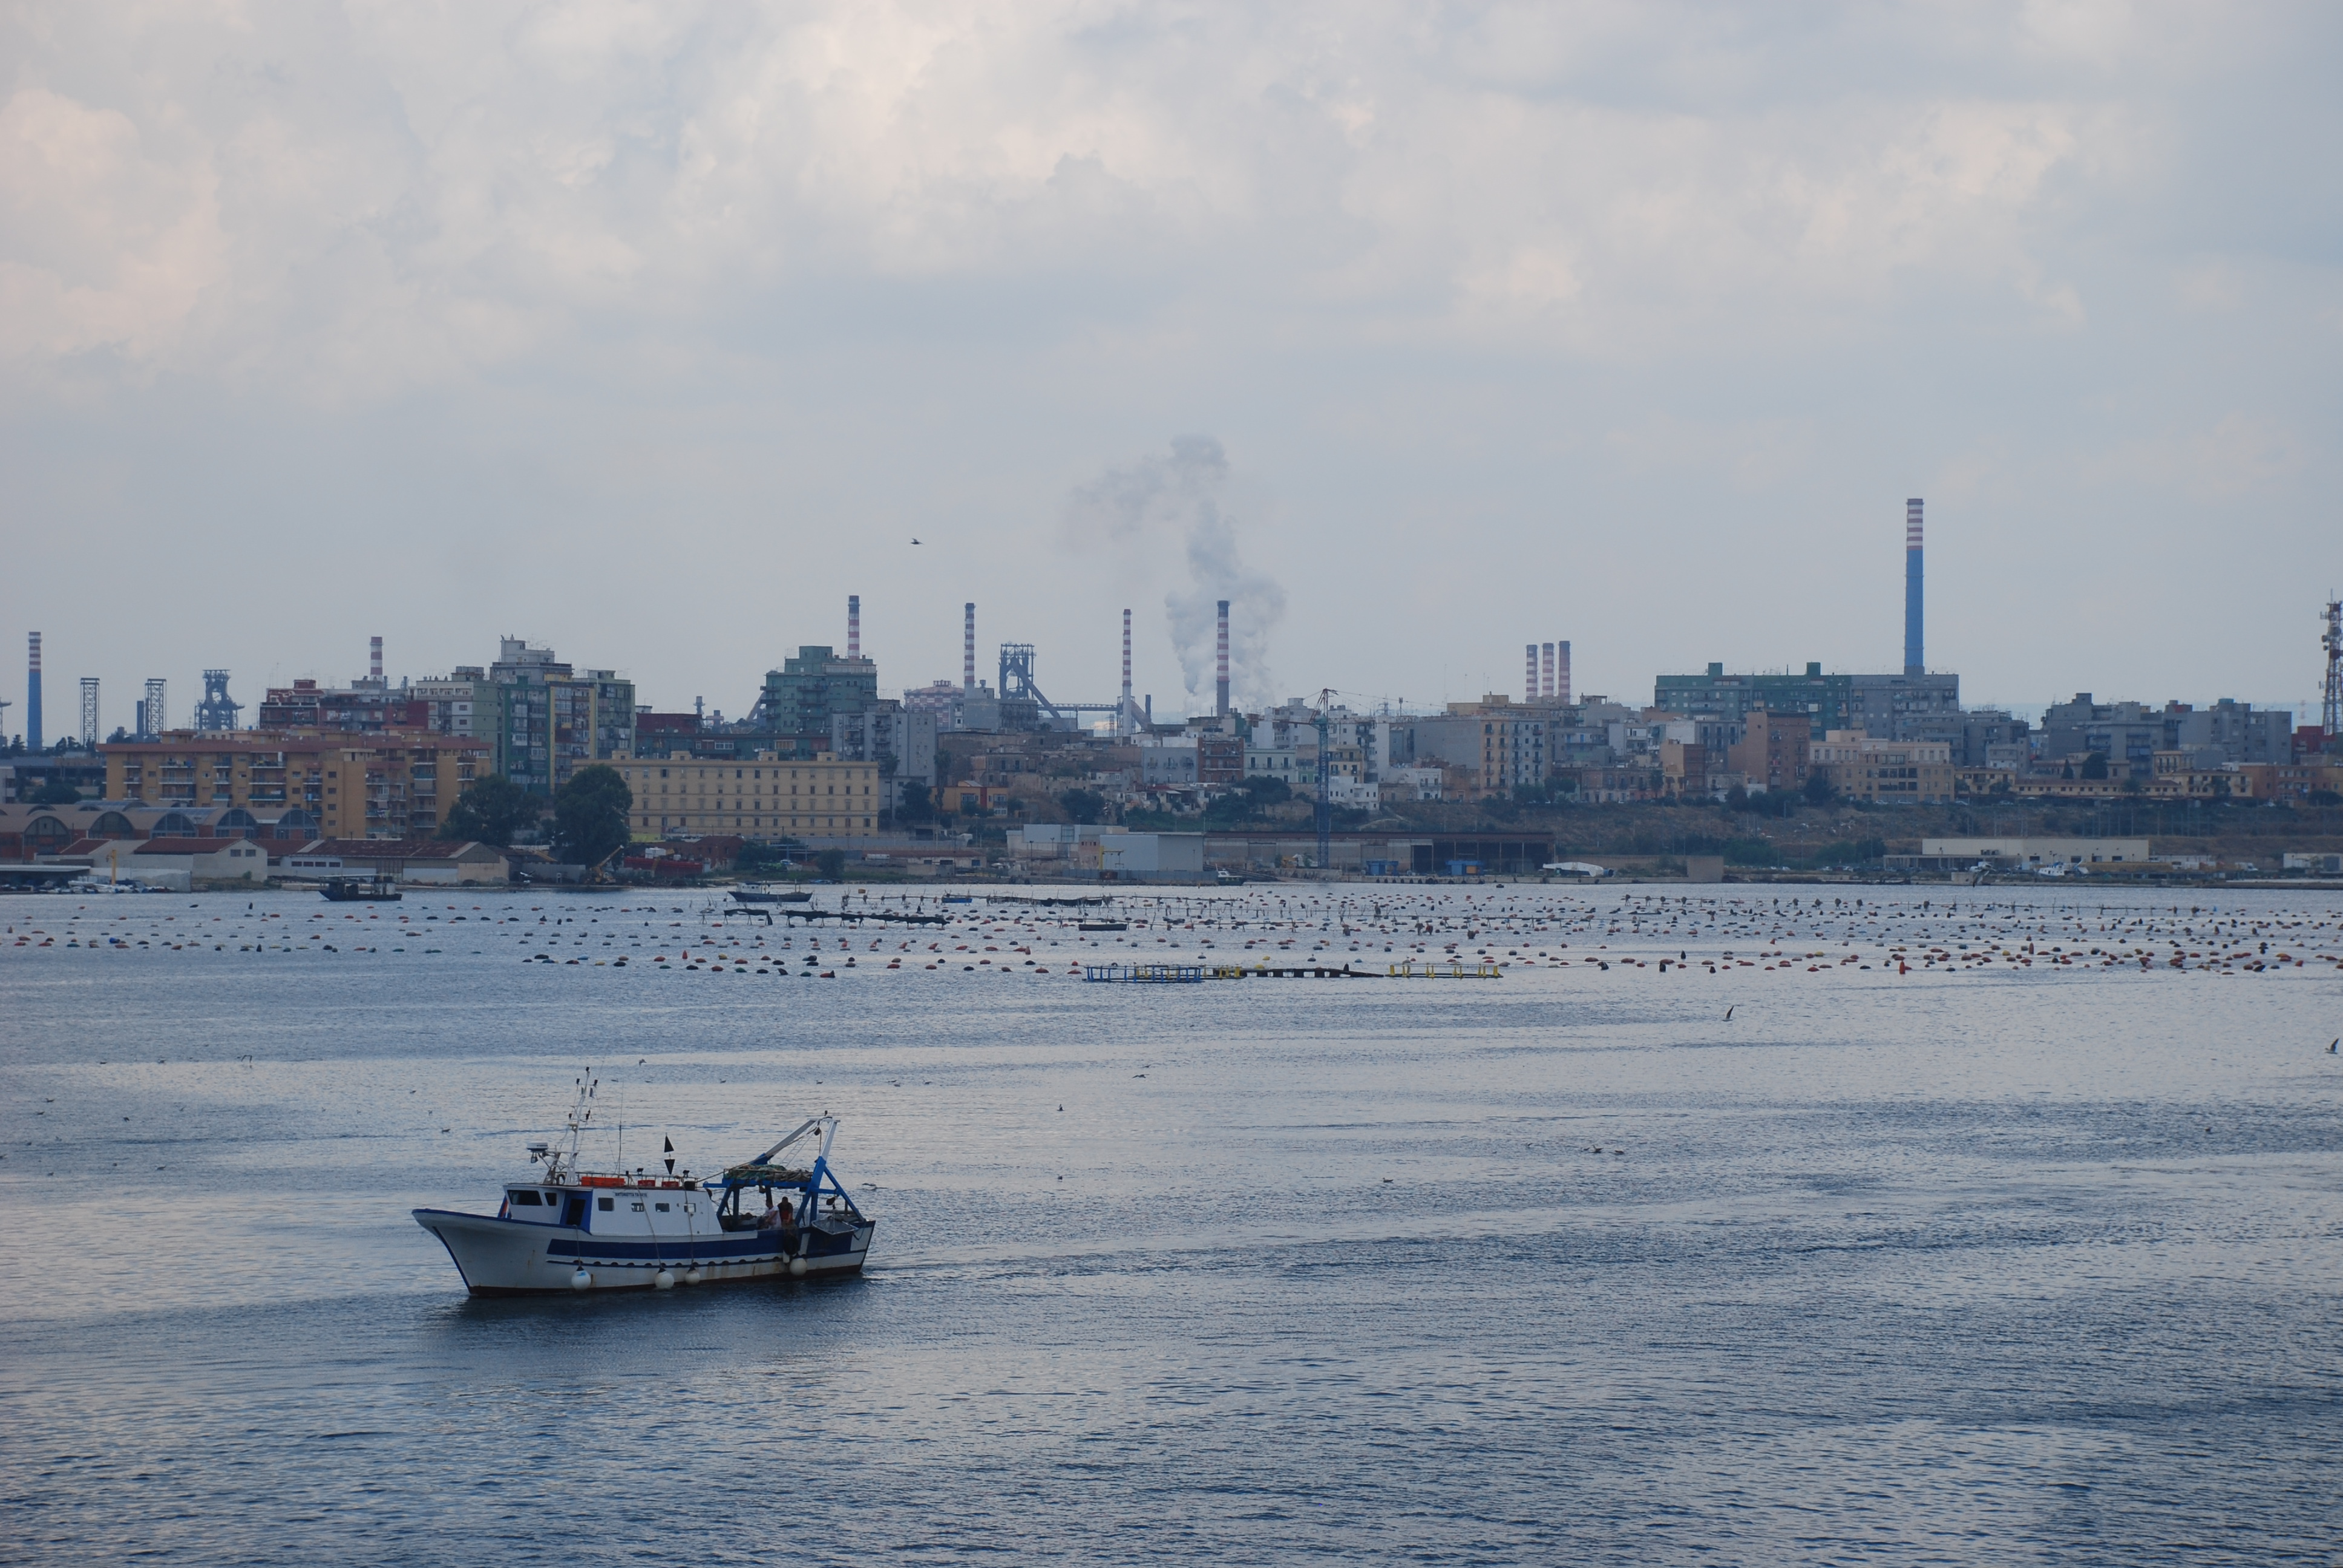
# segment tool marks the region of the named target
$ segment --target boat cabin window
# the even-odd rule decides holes
[[[655,1204],[656,1211],[666,1212],[670,1211],[670,1204],[665,1201],[659,1201]]]
[[[614,1208],[614,1200],[607,1195],[598,1199],[598,1207],[600,1211],[612,1211]]]
[[[538,1193],[532,1190],[513,1190],[509,1195],[513,1203],[518,1206],[541,1206],[541,1201]]]

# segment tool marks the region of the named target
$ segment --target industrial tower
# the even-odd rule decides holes
[[[2333,750],[2338,739],[2343,739],[2343,601],[2330,601],[2325,608],[2325,628],[2322,643],[2327,658],[2322,706],[2322,727],[2328,749]]]
[[[204,671],[205,697],[196,710],[196,727],[198,731],[228,731],[236,728],[236,717],[242,706],[230,699],[227,690],[229,672],[224,669],[207,669]]]

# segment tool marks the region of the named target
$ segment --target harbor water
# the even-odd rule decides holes
[[[0,1562],[348,1563],[884,1562],[2335,1563],[2343,1329],[2343,895],[2313,891],[1487,887],[1245,888],[1124,900],[1128,931],[1080,933],[1077,909],[976,901],[942,927],[769,925],[693,895],[435,891],[360,908],[293,893],[0,899],[0,1185],[19,1233],[0,1326]],[[859,1280],[475,1302],[413,1208],[490,1211],[587,1076],[597,1081],[586,1161],[718,1171],[824,1110],[843,1119],[833,1161],[880,1228]],[[1353,966],[1375,979],[1085,984],[1082,962]],[[1484,962],[1499,979],[1383,978]]]

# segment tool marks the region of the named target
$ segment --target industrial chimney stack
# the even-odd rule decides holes
[[[976,685],[976,606],[973,601],[964,604],[963,670],[963,691],[973,691]]]
[[[1550,704],[1555,699],[1555,643],[1546,642],[1543,648],[1544,671],[1541,696],[1544,701]]]
[[[383,638],[377,635],[370,638],[369,678],[377,689],[384,685]]]
[[[1557,642],[1557,674],[1555,700],[1559,705],[1566,707],[1572,705],[1571,644],[1567,639]]]
[[[1221,599],[1217,604],[1218,632],[1217,640],[1216,716],[1225,718],[1230,712],[1231,670],[1229,618],[1230,601]]]
[[[859,595],[849,595],[848,606],[847,657],[850,659],[858,659],[861,657],[860,649],[860,601]]]
[[[1906,525],[1906,583],[1905,648],[1904,665],[1906,677],[1924,674],[1923,500],[1916,498],[1907,500]]]
[[[42,669],[42,633],[35,631],[29,633],[29,658],[25,741],[28,749],[36,752],[43,749]]]
[[[1524,703],[1536,703],[1540,698],[1538,644],[1533,642],[1525,645]]]
[[[1126,716],[1131,707],[1132,696],[1132,669],[1131,610],[1127,608],[1122,610],[1121,677],[1121,699]]]

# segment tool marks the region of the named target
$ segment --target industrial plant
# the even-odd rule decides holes
[[[1959,675],[1926,665],[1923,498],[1906,501],[1904,631],[1901,667],[1875,673],[1801,667],[1657,675],[1649,703],[1576,691],[1568,638],[1526,640],[1521,689],[1423,711],[1322,691],[1241,709],[1232,693],[1231,599],[1214,600],[1210,707],[1159,716],[1153,694],[1133,689],[1133,611],[1121,608],[1119,682],[1046,668],[1041,643],[1002,639],[980,677],[977,603],[961,606],[960,677],[887,689],[863,639],[861,595],[845,596],[843,644],[803,643],[763,672],[734,719],[698,698],[687,710],[652,708],[617,667],[580,667],[520,638],[500,638],[494,659],[390,678],[381,636],[368,638],[365,673],[340,684],[301,678],[239,702],[227,668],[207,668],[187,722],[174,724],[166,678],[148,678],[126,723],[106,729],[99,678],[81,676],[75,732],[53,741],[43,727],[43,631],[29,631],[22,725],[4,759],[8,810],[73,802],[108,823],[193,813],[274,842],[433,839],[468,790],[492,780],[521,799],[552,800],[588,768],[614,769],[632,796],[628,829],[652,862],[850,849],[859,855],[963,868],[993,850],[1029,867],[1169,874],[1218,865],[1421,875],[1458,865],[1514,872],[1544,863],[1554,833],[1507,832],[1493,813],[1654,803],[1760,805],[2165,807],[2246,802],[2320,806],[2343,799],[2343,602],[2323,608],[2323,710],[2316,726],[2247,703],[2106,700],[2080,692],[2030,717],[1963,704]],[[58,853],[89,824],[10,819],[0,858]],[[1144,823],[1171,847],[1141,849],[1132,825]]]

